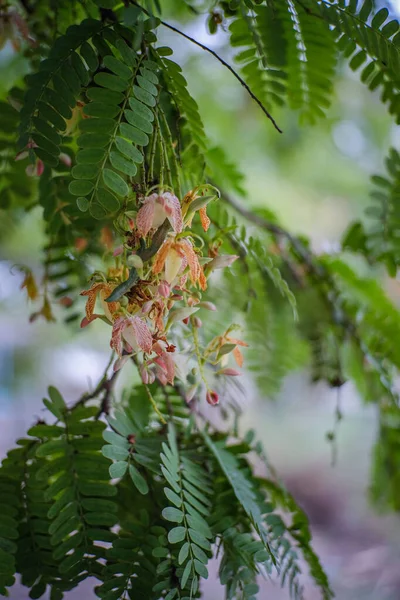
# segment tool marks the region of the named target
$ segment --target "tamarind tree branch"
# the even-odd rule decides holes
[[[221,199],[247,220],[262,229],[270,233],[277,238],[286,239],[294,252],[307,268],[309,272],[314,278],[316,283],[325,284],[317,286],[321,297],[331,313],[333,322],[341,329],[344,335],[352,339],[372,367],[379,375],[382,384],[396,406],[399,402],[399,396],[393,387],[390,376],[385,366],[372,352],[360,335],[357,324],[346,311],[341,302],[341,293],[332,276],[323,265],[319,263],[314,253],[298,238],[279,225],[271,222],[243,206],[228,194],[221,190]],[[327,284],[331,294],[326,290]]]
[[[158,21],[165,27],[173,31],[204,50],[209,53],[221,63],[226,68],[231,72],[250,96],[258,105],[279,133],[284,133],[277,124],[275,120],[261,101],[253,92],[249,86],[233,67],[213,50],[174,26],[162,20],[157,17]],[[141,6],[134,0],[129,0],[129,2],[137,7],[149,16],[152,16],[151,13]]]

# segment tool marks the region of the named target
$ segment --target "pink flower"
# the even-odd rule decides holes
[[[207,403],[213,406],[217,405],[219,402],[219,398],[218,394],[214,391],[210,390],[207,390],[206,397]]]
[[[176,234],[182,232],[183,226],[183,222],[180,201],[176,196],[168,192],[161,195],[154,193],[144,199],[144,201],[138,212],[136,223],[138,233],[143,237],[147,235],[151,229],[157,229],[167,218]]]
[[[112,338],[110,344],[111,348],[115,350],[119,356],[122,356],[124,341],[128,343],[134,352],[138,352],[140,349],[147,353],[150,353],[152,349],[152,335],[147,325],[142,319],[137,316],[130,317],[124,316],[126,317],[119,317],[114,323],[112,333]]]

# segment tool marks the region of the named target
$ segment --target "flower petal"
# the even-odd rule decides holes
[[[142,237],[146,236],[152,227],[155,209],[155,203],[157,196],[155,193],[150,196],[145,198],[144,202],[139,210],[137,214],[136,223],[137,231]]]
[[[122,356],[123,348],[123,343],[122,336],[123,332],[127,325],[127,321],[126,318],[121,316],[114,323],[112,331],[112,335],[110,343],[111,348],[115,350],[119,356]]]
[[[143,320],[138,317],[132,317],[130,320],[131,325],[135,333],[137,343],[141,349],[147,353],[151,353],[153,341],[151,332],[147,325]]]
[[[179,199],[174,195],[168,192],[166,192],[163,196],[165,200],[165,206],[167,217],[170,222],[175,233],[180,233],[183,229],[183,222],[181,206]]]
[[[163,270],[167,256],[173,242],[170,238],[169,240],[165,241],[159,250],[156,255],[155,260],[153,267],[153,272],[158,275]]]
[[[204,208],[199,209],[200,220],[204,231],[207,232],[211,223],[206,211],[206,207],[202,207]]]

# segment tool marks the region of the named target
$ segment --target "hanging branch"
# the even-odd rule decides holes
[[[173,31],[204,50],[216,58],[223,66],[229,70],[245,89],[252,99],[256,102],[267,117],[272,123],[274,127],[279,133],[283,133],[272,116],[263,104],[259,98],[255,95],[247,84],[238,73],[234,70],[232,66],[221,57],[213,50],[177,28],[174,26],[160,19],[158,19],[161,25]],[[129,0],[131,4],[136,6],[149,16],[152,14],[137,3],[133,0]]]

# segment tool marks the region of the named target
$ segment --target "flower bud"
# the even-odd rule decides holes
[[[68,154],[65,153],[61,153],[59,157],[60,161],[65,165],[68,167],[71,167],[72,163],[72,159],[71,158]]]
[[[194,317],[194,324],[196,328],[201,328],[202,326],[202,322],[198,317]]]
[[[223,268],[231,266],[234,261],[239,257],[235,255],[217,255],[212,261],[207,264],[207,268],[210,273],[216,269]]]
[[[129,267],[134,267],[137,269],[142,269],[143,267],[143,262],[141,258],[137,255],[133,254],[127,258],[127,263]]]
[[[60,297],[59,304],[62,306],[68,308],[72,306],[73,302],[73,301],[69,296],[65,296],[61,298]]]
[[[204,308],[211,311],[216,311],[217,309],[217,307],[211,302],[207,301],[203,301],[198,304],[199,307]]]
[[[113,252],[113,256],[115,257],[121,255],[123,251],[123,246],[121,245],[117,247]]]
[[[217,405],[219,402],[219,398],[218,394],[214,391],[210,390],[207,390],[206,397],[207,403],[213,406]]]
[[[142,307],[142,314],[147,314],[151,309],[153,302],[154,301],[150,300],[146,302],[145,302]]]
[[[162,281],[158,286],[158,293],[163,297],[167,299],[170,293],[170,286],[166,281]]]
[[[241,374],[238,370],[231,368],[225,368],[223,369],[222,369],[217,372],[217,375],[234,376],[240,376]]]
[[[185,399],[187,403],[190,403],[193,399],[195,395],[198,386],[199,385],[195,384],[188,389],[185,395]]]
[[[147,369],[144,365],[141,365],[140,368],[140,373],[142,381],[144,384],[148,384],[149,382],[149,373]]]
[[[86,318],[88,317],[84,317],[81,322],[80,327],[83,328],[84,328],[90,324],[90,321]]]
[[[129,355],[125,355],[123,356],[118,358],[114,363],[113,367],[113,371],[116,372],[122,368],[130,358],[130,356]]]

